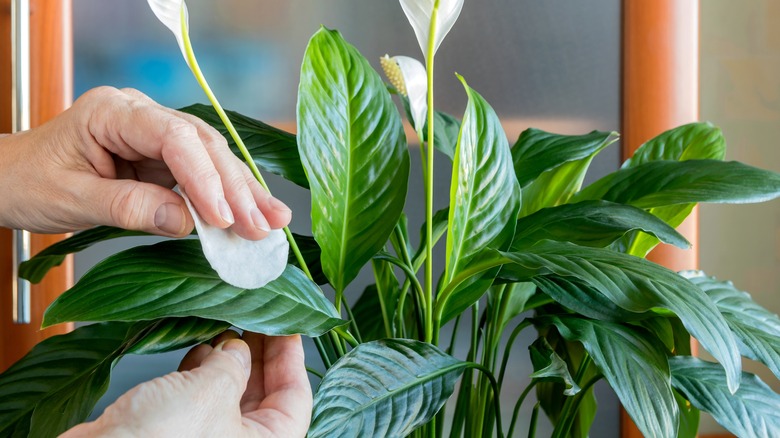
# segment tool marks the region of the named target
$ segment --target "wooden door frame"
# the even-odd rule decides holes
[[[30,0],[31,127],[39,126],[69,107],[72,101],[73,76],[72,71],[72,9],[71,0]],[[41,283],[33,285],[31,293],[31,324],[21,325],[12,322],[11,273],[14,268],[11,261],[12,246],[10,230],[0,229],[0,371],[4,370],[24,355],[36,344],[47,337],[72,330],[72,324],[63,324],[44,330],[40,330],[42,315],[49,303],[73,283],[73,268],[72,257],[68,257],[61,266],[52,270]],[[7,90],[0,93],[0,133],[11,133],[11,71],[10,10],[11,0],[0,0],[0,60],[0,90]],[[63,235],[32,235],[32,254],[62,239]]]
[[[622,0],[622,153],[624,159],[630,157],[641,144],[668,129],[698,120],[699,100],[699,0]],[[660,245],[647,258],[676,271],[698,268],[698,207],[678,229],[691,243],[692,249],[684,250],[668,245]],[[621,438],[641,438],[641,434],[625,411],[621,409]]]

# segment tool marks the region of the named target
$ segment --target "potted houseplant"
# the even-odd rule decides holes
[[[461,119],[434,110],[433,68],[436,50],[457,19],[464,0],[400,0],[421,47],[425,63],[401,56],[381,60],[390,84],[336,31],[322,28],[313,35],[303,60],[299,90],[297,136],[221,108],[202,76],[189,41],[184,1],[151,0],[149,4],[170,6],[171,15],[158,15],[176,35],[185,58],[214,105],[183,108],[221,130],[260,180],[263,168],[312,191],[312,233],[286,233],[291,249],[289,263],[278,278],[256,290],[230,286],[209,265],[198,240],[178,240],[130,249],[100,263],[46,310],[45,326],[74,320],[100,322],[44,341],[0,377],[0,436],[52,436],[85,419],[106,388],[113,365],[126,354],[153,354],[204,342],[232,326],[271,335],[300,333],[314,338],[326,371],[316,391],[310,436],[449,436],[533,436],[540,410],[552,420],[555,436],[587,436],[596,409],[593,383],[606,379],[645,436],[694,436],[701,408],[739,436],[764,436],[780,428],[780,398],[755,376],[741,371],[741,355],[758,360],[780,376],[780,320],[730,284],[698,272],[675,273],[643,259],[659,241],[686,248],[687,240],[674,230],[698,202],[759,202],[780,196],[780,175],[724,159],[725,142],[719,129],[707,123],[692,123],[667,132],[647,142],[619,170],[583,188],[583,177],[593,157],[617,139],[615,132],[595,132],[570,137],[528,128],[511,146],[492,107],[460,77],[469,101]],[[517,334],[526,329],[538,331],[538,339],[528,347],[535,371],[513,407],[515,414],[533,389],[539,399],[529,425],[502,415],[499,398]],[[427,214],[419,247],[411,244],[403,210],[409,171],[409,150],[393,94],[402,102],[422,146]],[[76,235],[43,251],[22,267],[21,275],[36,282],[66,256],[100,241],[135,234],[129,231],[100,227]],[[449,208],[435,213],[432,207],[433,160],[453,159]],[[376,284],[364,290],[352,290],[350,283],[366,263],[372,266]],[[719,361],[705,362],[691,356],[691,335]],[[445,272],[433,273],[434,245],[446,245]],[[470,351],[462,358],[452,354],[455,337],[469,338]],[[442,339],[442,326],[454,321],[452,339]],[[324,297],[321,284],[336,291],[332,302]]]

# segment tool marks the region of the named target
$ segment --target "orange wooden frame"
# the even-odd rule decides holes
[[[50,119],[68,107],[72,100],[72,57],[71,0],[30,0],[31,66],[31,126],[35,127]],[[4,370],[24,355],[36,344],[47,337],[72,330],[72,324],[66,324],[40,331],[41,319],[44,311],[50,302],[73,283],[73,270],[72,259],[68,258],[62,266],[51,271],[41,283],[33,286],[31,293],[32,303],[32,323],[28,325],[17,325],[12,322],[11,283],[11,234],[9,230],[0,229],[0,371]],[[0,93],[0,132],[7,133],[11,131],[11,64],[10,17],[10,0],[0,0],[0,33],[5,39],[0,42],[0,66],[0,89],[8,91]],[[61,239],[62,235],[32,235],[32,252],[35,253]]]
[[[629,157],[642,143],[666,130],[698,119],[699,61],[698,57],[699,39],[699,0],[623,0],[623,24],[622,145],[624,158]],[[682,250],[666,245],[661,245],[649,255],[649,259],[676,271],[698,268],[698,208],[678,229],[692,244],[693,250]],[[638,438],[642,436],[625,411],[621,411],[621,438]]]

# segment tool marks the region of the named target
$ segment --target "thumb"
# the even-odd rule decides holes
[[[193,230],[194,223],[181,196],[169,189],[154,184],[128,180],[96,179],[88,182],[89,188],[81,192],[85,194],[85,202],[89,203],[84,214],[90,215],[86,219],[106,225],[173,237],[183,237]]]

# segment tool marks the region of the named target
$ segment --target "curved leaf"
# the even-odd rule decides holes
[[[468,104],[464,115],[453,167],[453,174],[450,192],[450,204],[446,250],[446,268],[443,285],[447,285],[457,274],[470,264],[486,248],[504,249],[508,247],[514,234],[515,222],[521,201],[521,192],[512,168],[509,147],[499,119],[489,104],[460,77],[468,96]],[[476,302],[489,286],[497,271],[493,270],[460,285],[443,307],[443,324]]]
[[[709,413],[724,427],[737,436],[746,438],[755,437],[765,438],[774,437],[780,429],[780,396],[756,376],[749,373],[742,373],[742,384],[737,392],[732,394],[724,383],[726,381],[724,369],[718,364],[706,362],[690,356],[677,356],[669,359],[672,377],[672,385],[686,396],[691,403],[700,409]]]
[[[566,388],[563,395],[572,396],[578,393],[581,389],[569,371],[568,367],[564,360],[554,351],[545,338],[538,338],[529,348],[531,360],[534,368],[534,372],[529,377],[533,379],[538,379],[544,381],[553,381],[563,383]]]
[[[292,233],[297,245],[313,279],[319,285],[328,284],[328,280],[322,270],[321,259],[321,250],[315,239],[310,236],[300,235],[296,233]],[[288,255],[288,263],[300,268],[297,258],[292,250]]]
[[[647,312],[631,312],[620,307],[596,288],[590,286],[585,282],[570,277],[560,276],[538,276],[534,278],[534,282],[543,292],[554,300],[568,309],[590,318],[606,321],[617,322],[633,321],[647,318]]]
[[[605,322],[572,317],[545,316],[536,320],[543,324],[554,324],[562,336],[568,340],[581,342],[618,396],[621,402],[644,436],[655,437],[675,437],[678,425],[679,409],[672,392],[669,367],[664,349],[652,340],[653,336],[643,329]]]
[[[208,340],[228,328],[228,324],[194,318],[168,319],[139,323],[116,322],[95,324],[79,328],[70,333],[49,338],[36,345],[28,354],[0,375],[0,436],[12,436],[54,437],[86,419],[108,386],[111,370],[122,355],[130,353],[147,354],[174,350]]]
[[[690,247],[689,242],[669,225],[649,213],[635,207],[603,201],[585,201],[574,204],[566,204],[540,210],[517,221],[517,226],[511,249],[516,250],[530,246],[544,239],[570,242],[585,246],[606,247],[630,231],[639,230],[657,237],[663,241],[682,248]]]
[[[69,254],[80,252],[99,242],[122,237],[141,236],[150,235],[144,232],[124,230],[119,228],[100,226],[77,233],[44,249],[29,260],[22,263],[19,268],[19,275],[33,283],[39,283],[51,269],[61,264]]]
[[[434,114],[434,148],[444,154],[451,160],[453,160],[460,130],[461,122],[455,117],[447,113],[435,109]],[[408,118],[412,119],[412,113],[408,97],[401,96],[401,100]],[[428,132],[427,117],[422,132],[422,138],[427,140]]]
[[[584,189],[574,197],[573,201],[601,199],[613,202],[629,204],[641,208],[651,208],[671,205],[701,202],[724,203],[747,203],[768,201],[780,196],[780,174],[774,172],[753,167],[737,162],[724,162],[712,160],[690,160],[681,162],[673,161],[654,161],[641,164],[637,166],[620,170],[604,177]]]
[[[436,414],[453,392],[455,383],[468,364],[451,357],[432,345],[408,339],[388,339],[360,345],[340,359],[326,374],[316,392],[309,437],[369,437],[374,436],[401,437],[409,434],[418,427],[426,423]]]
[[[524,202],[520,213],[522,217],[546,207],[552,207],[566,202],[581,186],[586,172],[594,156],[617,139],[616,133],[594,131],[585,135],[562,135],[550,133],[538,129],[530,128],[522,133],[512,148],[512,155],[515,171],[523,192]]]
[[[314,283],[307,279],[301,271],[291,266],[287,267],[282,276],[262,288],[250,290],[233,287],[220,280],[203,256],[197,240],[175,240],[131,249],[117,254],[96,265],[73,287],[52,303],[44,315],[44,326],[71,321],[135,321],[171,317],[193,316],[229,322],[242,329],[272,335],[304,334],[308,336],[318,336],[343,323],[333,307]]]
[[[304,188],[309,188],[309,183],[302,165],[295,135],[271,126],[233,111],[225,110],[227,115],[250,153],[255,163],[259,168],[280,176]],[[213,107],[209,105],[194,104],[178,110],[198,117],[219,131],[226,139],[233,153],[243,161],[243,156]]]
[[[698,286],[711,298],[726,320],[740,342],[740,351],[745,356],[763,363],[780,379],[780,318],[755,302],[748,293],[737,289],[732,283],[719,281],[713,277],[708,277],[703,272],[682,272],[685,277]]]
[[[694,159],[703,159],[724,160],[726,150],[726,143],[721,130],[717,127],[708,122],[696,122],[683,125],[664,132],[643,144],[634,152],[633,156],[624,162],[621,168],[635,167],[646,162],[666,160],[683,161]]]
[[[299,150],[312,190],[312,225],[313,235],[322,248],[322,264],[324,272],[337,292],[341,292],[355,277],[362,266],[384,245],[398,220],[404,205],[410,164],[405,138],[399,115],[380,77],[363,57],[336,32],[322,28],[311,38],[302,65],[298,99],[298,118]]]
[[[676,313],[688,331],[726,368],[729,378],[729,386],[734,392],[739,386],[741,360],[736,342],[725,320],[712,301],[700,288],[676,273],[646,260],[606,249],[585,247],[552,241],[546,241],[519,252],[501,253],[514,263],[503,265],[500,276],[511,281],[534,281],[543,291],[547,285],[547,281],[538,281],[541,277],[558,278],[556,281],[574,279],[598,291],[619,306],[631,312],[646,312],[656,307],[668,309]]]
[[[708,123],[691,123],[667,131],[650,140],[644,144],[634,153],[633,157],[624,162],[621,168],[630,168],[647,162],[663,160],[684,161],[694,159],[708,159],[721,160],[725,159],[726,144],[720,129]],[[660,242],[656,237],[636,233],[632,233],[622,239],[621,246],[627,253],[643,257],[655,246]],[[679,226],[690,213],[695,204],[679,204],[650,209],[650,213],[664,221],[673,227]]]

